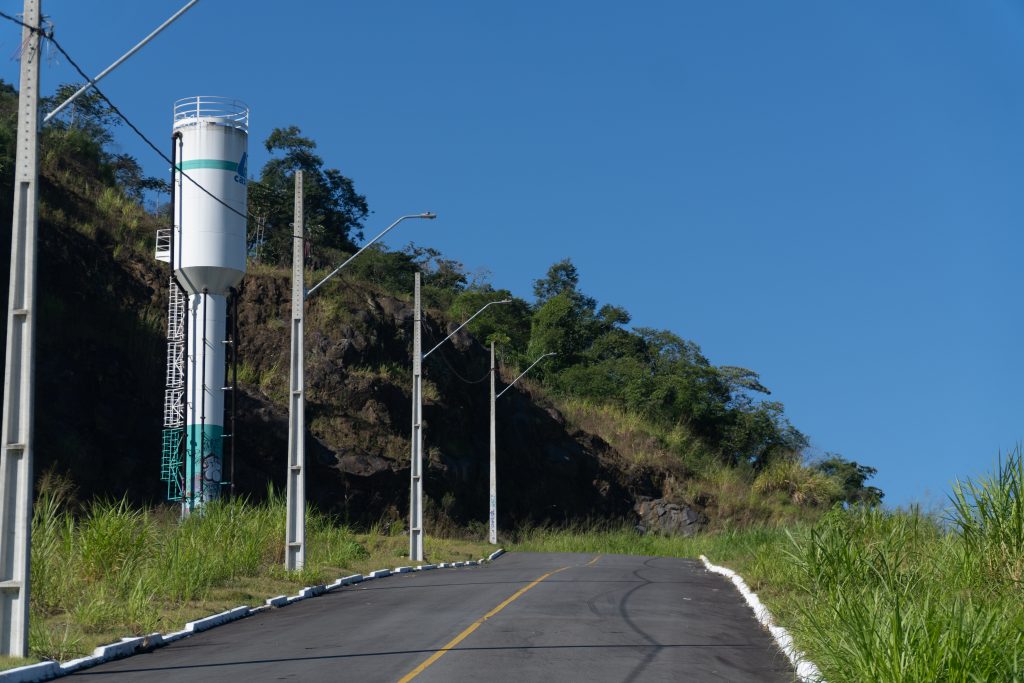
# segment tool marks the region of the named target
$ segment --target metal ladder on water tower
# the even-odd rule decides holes
[[[172,274],[169,289],[166,379],[164,405],[164,425],[162,440],[161,479],[167,483],[167,501],[182,501],[185,491],[181,447],[184,435],[185,419],[185,407],[184,403],[186,362],[185,355],[188,300]]]

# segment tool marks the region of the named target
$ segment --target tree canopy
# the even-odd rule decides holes
[[[884,497],[882,490],[876,487],[866,485],[866,481],[877,474],[877,469],[849,460],[835,453],[828,453],[826,458],[815,464],[816,469],[838,481],[842,488],[843,501],[848,504],[855,505],[859,504],[871,506],[879,505]]]
[[[306,257],[317,262],[323,253],[329,256],[340,250],[352,250],[354,240],[361,240],[364,221],[370,212],[365,197],[355,190],[353,181],[334,168],[326,168],[323,159],[315,153],[316,143],[310,138],[304,137],[297,125],[274,129],[264,142],[265,149],[274,156],[264,165],[259,178],[249,183],[249,211],[257,219],[249,221],[248,248],[266,262],[281,265],[290,262],[293,231],[294,197],[294,177],[297,170],[303,171],[303,181]],[[258,236],[261,221],[263,230],[262,237]]]

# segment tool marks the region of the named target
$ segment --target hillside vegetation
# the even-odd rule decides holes
[[[697,547],[635,530],[660,528],[638,513],[650,501],[684,508],[701,535],[698,543],[759,538],[757,549],[780,538],[782,524],[809,530],[833,505],[877,505],[883,493],[866,483],[875,470],[834,454],[814,463],[804,460],[806,441],[752,369],[712,365],[698,345],[669,330],[631,327],[626,308],[593,300],[582,288],[582,277],[568,257],[537,276],[532,300],[522,299],[426,246],[369,249],[308,304],[306,322],[308,496],[316,548],[305,576],[284,575],[275,545],[280,537],[285,464],[292,176],[300,168],[306,177],[307,277],[313,283],[354,250],[371,210],[353,182],[316,155],[316,144],[294,127],[276,128],[264,143],[272,158],[250,184],[250,210],[264,229],[257,240],[256,220],[250,222],[250,266],[241,291],[236,499],[211,508],[208,514],[179,525],[159,479],[168,271],[152,258],[155,232],[169,223],[165,180],[145,176],[136,160],[110,150],[116,119],[98,100],[87,98],[42,132],[36,443],[36,474],[40,484],[33,542],[33,649],[38,655],[67,658],[113,636],[165,627],[188,617],[275,593],[335,571],[354,570],[401,552],[408,501],[413,277],[423,273],[427,349],[487,302],[508,297],[514,303],[489,309],[430,358],[424,368],[428,551],[452,560],[483,538],[487,506],[487,343],[498,347],[501,382],[509,382],[541,353],[558,352],[503,398],[498,418],[500,526],[507,534],[607,524],[621,529],[622,548],[639,547],[675,554]],[[0,88],[0,186],[13,186],[16,93],[6,85]],[[0,220],[10,222],[10,192],[0,192]],[[226,537],[238,539],[234,553],[214,556]],[[0,240],[0,252],[9,260],[7,240]]]
[[[438,521],[462,524],[482,518],[485,506],[487,342],[496,341],[505,382],[541,353],[558,352],[533,370],[529,381],[504,397],[499,426],[501,452],[521,465],[502,482],[522,503],[503,506],[503,525],[598,518],[627,519],[637,500],[667,498],[700,511],[715,525],[799,518],[839,501],[878,501],[882,493],[863,484],[873,470],[837,457],[818,463],[803,462],[805,440],[751,369],[712,365],[695,343],[667,330],[630,327],[628,310],[587,297],[571,259],[560,260],[535,281],[533,302],[514,296],[432,249],[411,244],[403,250],[370,249],[311,301],[307,313],[308,421],[317,476],[310,496],[323,510],[363,523],[404,517],[407,492],[412,289],[414,272],[423,272],[427,343],[438,340],[486,302],[507,297],[514,303],[490,309],[429,359],[425,369],[428,465],[426,492]],[[135,159],[109,151],[117,118],[97,99],[86,98],[42,134],[39,396],[37,473],[53,468],[70,476],[86,498],[98,494],[158,503],[162,491],[158,478],[167,271],[151,258],[155,229],[167,223],[166,181],[145,176]],[[301,168],[306,179],[307,263],[311,282],[354,250],[370,208],[351,180],[317,156],[316,144],[295,127],[276,128],[263,144],[273,156],[250,186],[250,270],[240,296],[241,361],[237,491],[260,499],[270,484],[282,486],[287,372],[292,174]],[[16,95],[7,85],[0,92],[0,183],[12,183]],[[9,216],[9,194],[0,193],[0,211]]]

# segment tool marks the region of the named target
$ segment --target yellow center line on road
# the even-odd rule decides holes
[[[585,566],[591,566],[595,564],[601,556],[599,555],[594,557],[591,561],[586,564]]]
[[[570,567],[563,567],[547,573],[532,582],[515,593],[468,627],[409,673],[399,679],[398,683],[406,683],[414,679],[446,653],[452,649],[472,633],[487,620],[499,612],[522,595],[547,578]]]

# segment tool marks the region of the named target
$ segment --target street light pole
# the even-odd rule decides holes
[[[491,372],[490,393],[490,480],[489,513],[489,542],[497,545],[497,496],[496,473],[496,401],[544,358],[556,355],[555,351],[547,353],[539,357],[524,371],[499,393],[495,394],[496,372],[494,357],[494,344],[492,340],[491,347]]]
[[[32,499],[33,425],[35,342],[37,238],[38,228],[38,113],[40,61],[40,0],[24,0],[16,155],[11,246],[9,301],[0,459],[0,655],[18,657],[28,656]]]
[[[410,560],[423,561],[423,542],[422,495],[423,490],[422,473],[422,405],[421,383],[422,379],[421,324],[422,319],[421,298],[421,273],[416,271],[414,289],[414,304],[412,413],[410,519]]]
[[[496,384],[495,351],[495,345],[492,339],[490,346],[490,398],[489,402],[490,414],[489,445],[489,542],[497,545],[497,495],[496,472],[496,396],[495,392]]]
[[[304,376],[304,252],[303,171],[295,170],[293,238],[292,290],[292,315],[290,361],[288,460],[286,499],[286,530],[285,565],[287,570],[293,571],[304,567],[305,549],[305,464]]]
[[[302,222],[302,171],[296,171],[295,222],[293,246],[292,309],[293,322],[292,326],[289,419],[287,510],[285,554],[285,568],[289,571],[301,570],[304,566],[305,552],[305,477],[304,364],[304,341],[303,316],[305,300],[356,258],[404,220],[416,218],[434,220],[437,215],[429,212],[401,216],[352,255],[308,291],[304,289],[304,234]]]
[[[421,277],[418,271],[415,275],[414,307],[413,360],[411,463],[410,520],[409,524],[410,542],[410,561],[424,561],[423,542],[423,516],[422,445],[423,441],[422,426],[422,361],[489,307],[493,305],[511,303],[513,299],[506,299],[487,303],[440,342],[424,354],[420,354],[421,344],[422,310],[421,305]]]

